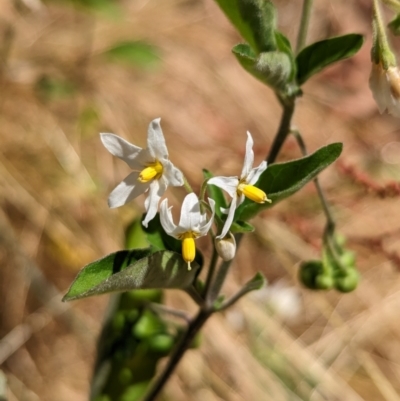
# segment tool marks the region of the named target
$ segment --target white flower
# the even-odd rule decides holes
[[[378,106],[380,113],[387,111],[394,116],[400,118],[400,73],[397,66],[392,66],[385,70],[381,64],[372,63],[372,68],[369,81],[369,85],[375,100]]]
[[[104,133],[100,134],[102,143],[111,154],[118,157],[127,163],[133,171],[113,190],[109,196],[108,202],[110,208],[120,207],[140,195],[148,191],[149,193],[145,201],[146,216],[142,224],[147,227],[149,221],[153,219],[157,212],[159,201],[161,197],[169,186],[182,186],[184,182],[182,173],[168,159],[168,152],[162,130],[160,124],[160,118],[153,120],[150,124],[148,130],[147,145],[147,149],[143,149],[131,144],[122,138],[114,134]]]
[[[232,198],[232,200],[228,211],[228,215],[221,233],[221,234],[215,238],[224,238],[227,234],[233,221],[235,210],[244,200],[247,197],[255,202],[260,203],[271,202],[262,190],[254,186],[260,176],[267,168],[267,164],[264,160],[257,168],[252,168],[254,163],[253,140],[251,134],[247,132],[246,152],[242,172],[240,177],[214,177],[208,180],[208,184],[216,185],[227,192]]]
[[[182,205],[180,221],[178,227],[174,224],[171,211],[172,207],[168,208],[168,200],[164,199],[161,203],[160,208],[160,220],[163,227],[167,234],[176,238],[182,241],[182,254],[183,258],[188,264],[188,269],[191,269],[190,263],[194,260],[196,249],[194,240],[199,237],[204,236],[208,233],[213,221],[215,210],[215,201],[209,198],[209,202],[212,211],[212,215],[208,222],[206,214],[201,212],[199,200],[195,193],[190,193],[185,198]]]

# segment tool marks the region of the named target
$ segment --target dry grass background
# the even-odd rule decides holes
[[[121,13],[112,17],[99,13],[89,13],[59,3],[36,0],[0,0],[0,366],[8,380],[9,401],[86,400],[97,338],[107,300],[105,296],[62,305],[59,298],[81,266],[122,246],[124,225],[142,209],[134,204],[110,211],[106,202],[109,191],[129,172],[122,162],[113,159],[99,142],[99,131],[115,132],[137,144],[145,144],[147,125],[152,118],[160,117],[172,159],[190,178],[195,188],[199,188],[203,166],[221,174],[236,172],[242,162],[246,129],[254,134],[256,160],[261,160],[268,150],[279,122],[280,108],[271,92],[240,69],[229,49],[241,40],[212,0],[140,0],[119,2]],[[349,247],[357,251],[362,280],[358,289],[351,294],[315,293],[301,288],[296,277],[299,261],[318,255],[324,218],[312,184],[255,220],[256,233],[246,237],[225,290],[230,294],[256,271],[261,269],[275,288],[274,292],[261,292],[240,301],[230,312],[215,317],[206,325],[201,350],[188,352],[165,392],[169,400],[257,400],[400,401],[400,355],[399,198],[379,186],[400,179],[399,120],[379,115],[368,88],[370,33],[370,1],[316,1],[310,32],[312,40],[354,31],[366,34],[366,43],[356,57],[332,67],[309,82],[296,110],[295,123],[304,134],[310,151],[331,142],[344,141],[344,151],[340,160],[320,177],[335,212],[339,230],[348,236]],[[142,40],[159,47],[160,64],[149,70],[108,62],[100,54],[106,49],[121,40]],[[293,40],[296,34],[301,1],[277,0],[280,28]],[[36,89],[45,76],[72,82],[71,94],[47,99]],[[168,293],[169,303],[193,310],[193,303],[180,293]],[[280,159],[300,156],[294,141],[288,140]],[[168,194],[178,202],[185,195],[179,190]],[[368,173],[367,181],[359,172]]]

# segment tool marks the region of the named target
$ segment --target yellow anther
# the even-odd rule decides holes
[[[261,204],[267,202],[272,202],[271,200],[267,198],[267,196],[264,191],[254,186],[242,183],[238,185],[238,189],[239,195],[243,193],[246,197],[255,202]]]
[[[160,178],[163,172],[163,166],[157,159],[155,162],[150,164],[140,172],[138,179],[140,182],[145,183],[153,179],[157,179]]]
[[[195,239],[194,241],[195,236],[193,233],[189,232],[182,235],[182,254],[183,258],[188,264],[188,270],[191,270],[191,266],[190,264],[195,258],[196,249],[195,244]]]

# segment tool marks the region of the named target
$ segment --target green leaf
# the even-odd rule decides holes
[[[253,76],[274,89],[281,90],[284,88],[291,74],[291,63],[288,55],[285,53],[277,51],[262,53],[257,57],[248,44],[238,44],[232,48],[232,51],[243,68]]]
[[[73,82],[64,77],[60,77],[47,75],[44,75],[36,82],[35,87],[37,93],[43,100],[50,101],[60,100],[72,97],[74,95],[77,93],[77,88]]]
[[[143,249],[139,250],[127,250],[119,251],[87,265],[80,271],[62,301],[68,301],[101,294],[117,291],[128,291],[136,289],[158,289],[177,288],[184,289],[191,285],[195,278],[196,272],[199,266],[196,262],[192,262],[190,272],[187,268],[187,263],[183,260],[181,255],[170,251],[161,251],[151,254],[149,249]]]
[[[231,226],[230,231],[233,233],[247,233],[252,232],[255,230],[254,226],[246,222],[242,221],[235,221]]]
[[[278,89],[283,89],[286,85],[290,79],[292,71],[292,63],[288,54],[278,51],[272,51],[270,52],[264,52],[260,54],[254,67],[257,72],[261,73],[264,78],[265,76],[265,81],[268,82],[271,87]]]
[[[118,43],[103,53],[103,56],[107,58],[109,61],[117,63],[123,63],[128,65],[145,69],[149,69],[157,66],[161,60],[158,54],[158,49],[154,46],[141,41],[126,41],[124,42]]]
[[[295,56],[292,49],[291,44],[287,37],[280,32],[276,31],[275,34],[278,49],[282,52],[287,54],[290,60],[291,66],[291,73],[289,79],[292,80],[295,78],[296,74],[297,67],[296,64]]]
[[[395,36],[400,36],[400,14],[397,14],[395,18],[388,24],[388,27]]]
[[[276,10],[272,2],[268,0],[215,0],[230,21],[238,30],[242,36],[257,53],[274,50],[276,50],[276,40],[275,36],[276,22]]]
[[[312,44],[303,49],[298,55],[296,59],[297,69],[297,81],[300,86],[313,75],[319,72],[326,67],[336,62],[353,56],[361,47],[363,43],[363,36],[358,34],[349,34],[345,35],[320,41]]]
[[[321,148],[312,154],[302,158],[285,163],[273,164],[264,171],[255,185],[265,192],[272,203],[257,204],[247,199],[243,203],[237,210],[235,216],[235,221],[240,220],[248,220],[264,209],[274,206],[280,201],[295,193],[307,183],[312,180],[324,169],[336,160],[342,152],[342,143],[335,143]]]
[[[143,227],[141,223],[141,219],[135,219],[128,225],[125,231],[125,248],[130,249],[139,249],[148,247],[148,242]]]
[[[163,228],[160,221],[160,216],[158,212],[155,217],[150,221],[147,228],[142,225],[142,228],[146,235],[148,243],[149,243],[153,251],[162,250],[168,250],[180,253],[181,249],[181,242],[173,237],[168,235]]]
[[[214,185],[207,185],[207,191],[209,195],[209,197],[213,199],[215,202],[215,211],[216,215],[220,217],[224,215],[221,211],[221,207],[226,209],[228,207],[227,202],[222,190],[218,187]],[[209,179],[213,177],[213,174],[209,171],[205,169],[203,169],[203,175],[205,179]]]

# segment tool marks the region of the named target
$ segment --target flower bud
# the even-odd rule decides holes
[[[229,232],[223,239],[216,239],[215,242],[215,246],[218,253],[221,258],[225,261],[229,261],[233,259],[235,255],[236,251],[236,242],[234,237],[232,233]]]

